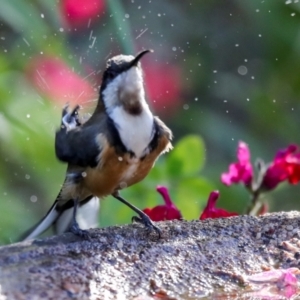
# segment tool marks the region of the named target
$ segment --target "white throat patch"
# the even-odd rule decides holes
[[[133,151],[136,157],[140,158],[145,155],[148,146],[153,136],[153,116],[148,106],[144,107],[142,113],[138,115],[132,115],[125,111],[123,107],[119,106],[115,107],[109,115],[113,120],[118,131],[121,139],[123,143],[127,149]]]
[[[147,148],[153,136],[153,116],[145,99],[142,72],[139,67],[133,67],[122,73],[112,80],[103,92],[103,100],[108,114],[114,122],[123,143],[127,149],[133,151],[136,157],[139,158],[146,154]],[[127,112],[121,104],[119,98],[119,90],[135,94],[142,108],[141,114],[134,115]]]

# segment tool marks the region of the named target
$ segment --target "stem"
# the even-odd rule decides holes
[[[255,190],[257,191],[252,192],[251,202],[247,209],[246,213],[253,216],[257,215],[258,212],[262,205],[261,201],[260,200],[260,194],[259,190]]]
[[[127,18],[125,18],[125,11],[121,3],[121,1],[115,0],[111,0],[113,1],[108,1],[106,2],[110,13],[112,16],[113,21],[115,26],[119,41],[124,51],[128,54],[132,54],[135,52],[134,48],[134,44],[131,33],[129,22]]]

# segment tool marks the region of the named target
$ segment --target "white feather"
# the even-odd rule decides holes
[[[121,139],[123,143],[127,149],[133,151],[136,157],[139,158],[143,156],[152,138],[153,130],[153,117],[148,107],[143,109],[142,113],[139,115],[132,115],[126,112],[122,106],[117,106],[111,111],[110,116],[113,120],[119,133]]]
[[[99,198],[94,197],[83,205],[79,206],[77,210],[76,219],[78,223],[80,228],[84,230],[87,229],[94,228],[98,227],[98,218],[99,214],[100,204]],[[55,224],[55,234],[61,234],[68,231],[72,221],[74,207],[70,207],[72,208],[67,209],[60,215]]]
[[[143,84],[142,72],[140,68],[136,67],[132,67],[131,69],[120,74],[110,83],[108,85],[103,93],[103,99],[108,113],[114,122],[119,133],[122,141],[126,148],[134,152],[135,156],[139,158],[143,156],[152,138],[153,132],[153,116],[145,99]],[[142,108],[142,112],[138,115],[129,114],[120,103],[118,96],[121,89],[126,93],[133,93],[137,96]]]

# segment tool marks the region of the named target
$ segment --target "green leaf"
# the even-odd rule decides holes
[[[167,168],[168,174],[171,177],[181,178],[185,176],[190,176],[194,175],[201,170],[204,164],[205,156],[205,147],[202,138],[196,135],[188,135],[180,140],[168,156],[166,160],[167,164]]]
[[[193,178],[185,179],[181,180],[177,186],[172,194],[176,197],[174,202],[176,206],[180,209],[184,219],[198,219],[202,211],[204,206],[206,205],[209,194],[215,189],[213,185],[208,181],[204,178],[199,177],[197,178]]]

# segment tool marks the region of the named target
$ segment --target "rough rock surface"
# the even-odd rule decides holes
[[[211,295],[208,299],[218,299],[219,291],[232,295],[232,299],[243,299],[238,296],[241,290],[248,290],[244,276],[271,269],[298,267],[300,254],[300,212],[266,214],[261,217],[241,216],[229,218],[200,221],[178,221],[157,223],[164,233],[159,241],[155,233],[148,234],[139,224],[91,230],[92,240],[83,240],[74,236],[70,233],[41,240],[36,240],[0,247],[0,299],[146,299],[196,299]]]

